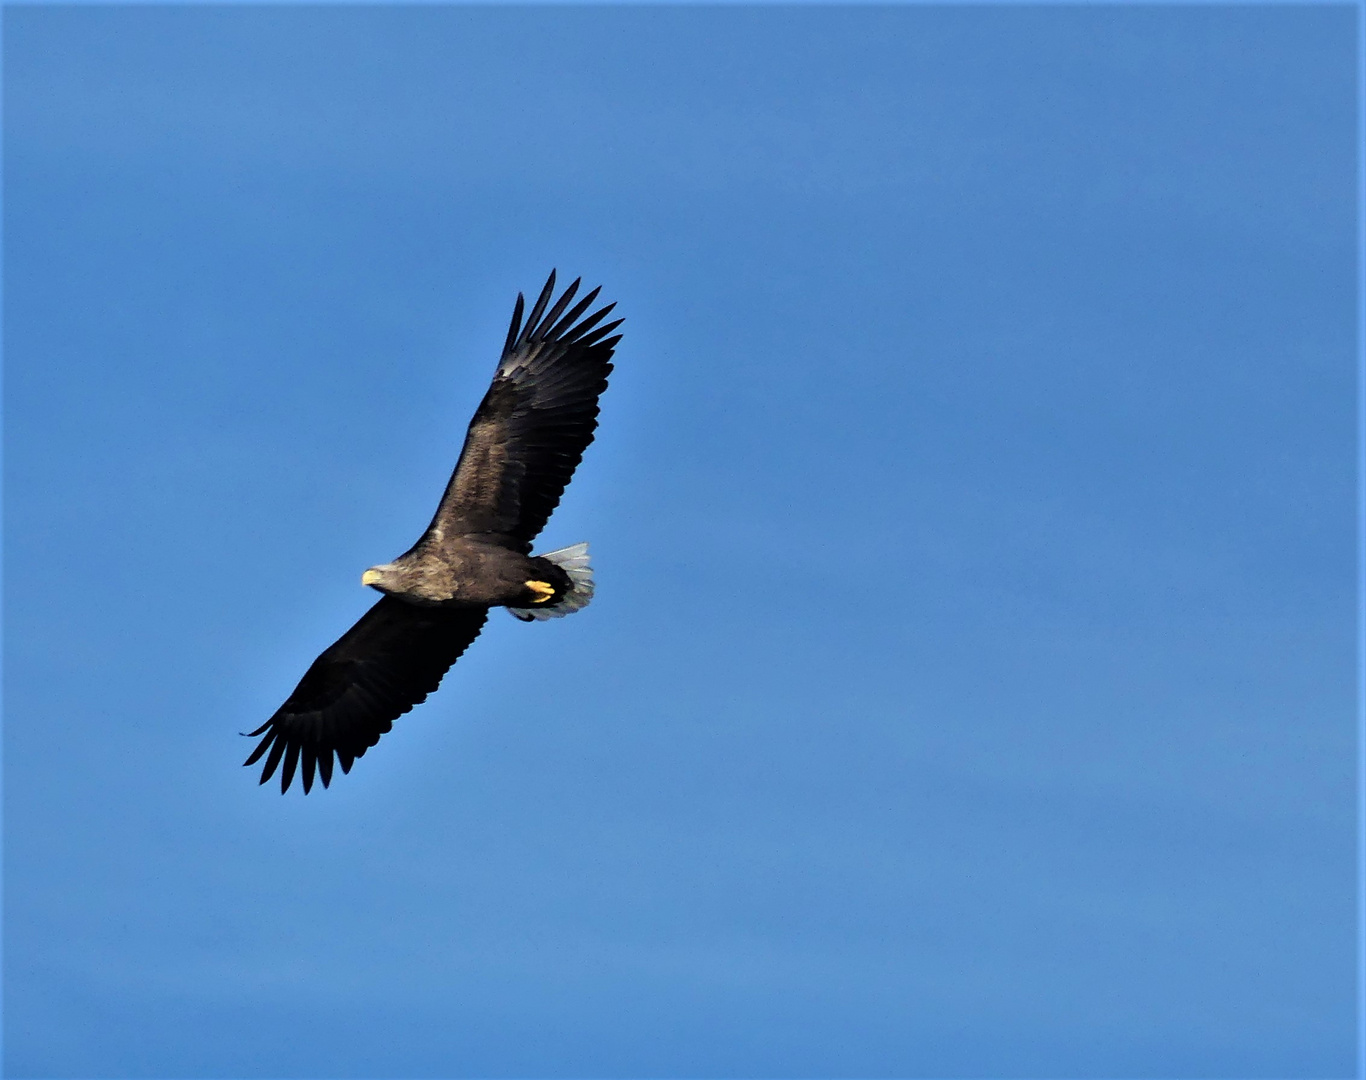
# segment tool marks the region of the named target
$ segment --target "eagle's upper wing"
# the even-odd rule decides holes
[[[393,720],[424,700],[438,686],[444,674],[481,631],[489,611],[485,608],[449,608],[418,606],[385,595],[357,623],[315,660],[289,698],[263,726],[248,734],[264,736],[244,765],[250,766],[269,751],[260,782],[265,784],[282,760],[281,790],[286,792],[301,760],[305,794],[312,788],[315,766],[324,786],[331,782],[334,751],[344,773],[391,727]]]
[[[547,312],[556,279],[553,271],[523,326],[521,322],[525,299],[519,294],[507,340],[492,384],[471,422],[462,452],[428,533],[438,539],[476,533],[496,535],[506,544],[527,552],[557,505],[597,426],[598,398],[606,386],[614,348],[621,336],[609,336],[622,320],[597,326],[614,305],[609,305],[578,321],[599,293],[595,288],[567,312],[580,281],[576,280]]]

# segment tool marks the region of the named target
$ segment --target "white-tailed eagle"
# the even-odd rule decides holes
[[[344,772],[391,728],[394,720],[427,697],[480,632],[492,607],[503,606],[523,621],[561,616],[585,607],[594,592],[585,543],[533,557],[531,544],[555,509],[597,427],[598,400],[606,385],[621,319],[600,325],[614,304],[583,317],[601,290],[596,288],[570,307],[579,285],[578,279],[552,304],[556,275],[553,271],[523,324],[524,298],[520,293],[493,382],[471,421],[460,457],[431,524],[413,547],[392,562],[366,569],[361,582],[385,594],[357,623],[313,662],[292,694],[266,723],[248,735],[262,738],[244,765],[251,766],[264,756],[262,785],[281,767],[281,792],[288,790],[298,768],[307,794],[317,774],[325,787],[332,781],[334,758]]]

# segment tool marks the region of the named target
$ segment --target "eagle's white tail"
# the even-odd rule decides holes
[[[574,545],[538,556],[556,564],[566,571],[571,581],[571,589],[554,604],[535,608],[506,608],[512,615],[523,621],[540,620],[565,616],[583,608],[591,601],[594,591],[593,573],[589,564],[588,543],[582,542]]]

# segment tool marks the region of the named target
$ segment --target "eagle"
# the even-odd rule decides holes
[[[494,379],[470,423],[459,459],[429,527],[409,550],[391,562],[367,568],[360,581],[384,594],[365,615],[312,663],[293,692],[267,722],[247,735],[261,739],[243,765],[250,767],[263,757],[262,785],[280,768],[280,792],[285,793],[299,770],[305,795],[317,776],[326,788],[333,777],[334,759],[344,773],[391,728],[394,720],[425,700],[483,629],[491,608],[503,607],[523,621],[561,617],[587,606],[594,588],[586,543],[532,556],[532,541],[542,531],[593,438],[622,318],[603,324],[614,303],[585,315],[600,293],[597,287],[572,304],[582,279],[576,279],[553,303],[556,276],[553,270],[523,323],[524,297],[519,293]]]

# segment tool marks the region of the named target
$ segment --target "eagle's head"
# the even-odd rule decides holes
[[[371,567],[364,572],[361,579],[362,584],[386,593],[402,591],[402,584],[400,572],[394,564],[390,563]]]

